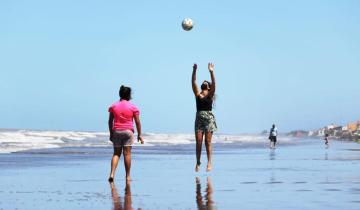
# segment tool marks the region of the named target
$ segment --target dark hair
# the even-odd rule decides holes
[[[211,88],[212,83],[206,80],[204,80],[201,86],[202,91],[203,90],[207,90]],[[217,96],[215,93],[211,98],[213,102],[213,107],[217,106],[215,105],[215,101]],[[207,88],[206,85],[204,83],[207,83]]]
[[[131,98],[131,89],[132,88],[128,87],[122,85],[120,88],[119,93],[120,99],[128,100],[128,102]]]
[[[206,80],[204,80],[201,86],[202,91],[203,90],[206,90],[207,89],[211,87],[211,82],[210,82]],[[206,89],[206,87],[204,83],[208,83],[207,84],[208,87]]]

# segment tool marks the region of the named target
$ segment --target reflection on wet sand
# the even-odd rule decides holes
[[[276,159],[276,155],[275,150],[270,150],[269,156],[269,160],[275,160]]]
[[[126,181],[125,192],[123,201],[120,195],[118,193],[115,185],[114,182],[112,182],[110,183],[111,189],[111,193],[113,204],[113,210],[133,210],[132,203],[132,199],[131,190],[130,181]]]
[[[271,162],[270,176],[270,180],[265,184],[280,184],[284,182],[278,181],[276,179],[276,174],[275,176],[276,169],[274,167],[275,162]],[[269,160],[274,161],[272,160],[276,160],[276,154],[275,150],[271,150],[269,154]]]
[[[201,190],[201,181],[199,177],[196,177],[196,200],[197,206],[199,210],[215,210],[216,208],[216,206],[214,204],[213,197],[212,199],[213,189],[212,184],[211,177],[207,177],[207,187],[205,191],[205,201],[204,203],[203,198]]]
[[[328,154],[329,153],[325,152],[324,160],[328,160]]]

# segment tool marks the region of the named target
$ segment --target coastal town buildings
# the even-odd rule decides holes
[[[360,120],[357,120],[359,121],[348,123],[349,124],[343,126],[339,125],[331,124],[319,129],[311,131],[307,131],[307,132],[300,130],[290,132],[287,134],[296,137],[304,136],[315,137],[322,137],[326,134],[333,138],[340,139],[359,140],[360,142]]]

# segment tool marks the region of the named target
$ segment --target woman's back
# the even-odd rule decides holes
[[[133,118],[135,115],[139,115],[139,111],[137,107],[129,101],[125,100],[120,100],[112,105],[109,109],[109,112],[113,113],[114,117],[113,131],[114,130],[129,130],[127,129],[134,131],[133,124]]]

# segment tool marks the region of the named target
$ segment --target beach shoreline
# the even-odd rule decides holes
[[[67,148],[21,152],[10,154],[1,154],[0,191],[1,200],[0,209],[85,209],[124,209],[125,202],[128,207],[146,209],[235,209],[241,207],[247,209],[262,209],[269,206],[278,209],[358,209],[360,201],[357,197],[360,193],[360,177],[357,172],[360,165],[359,143],[330,141],[330,147],[326,148],[322,141],[312,140],[303,140],[303,144],[280,145],[276,150],[271,150],[266,147],[268,142],[264,142],[263,146],[253,147],[248,145],[214,144],[214,170],[209,173],[205,173],[206,155],[202,154],[202,164],[200,173],[194,173],[195,159],[194,145],[177,145],[157,147],[133,147],[132,179],[130,184],[125,183],[123,166],[121,158],[115,180],[115,185],[111,186],[107,181],[112,153],[112,148]],[[24,165],[18,164],[23,161]]]

